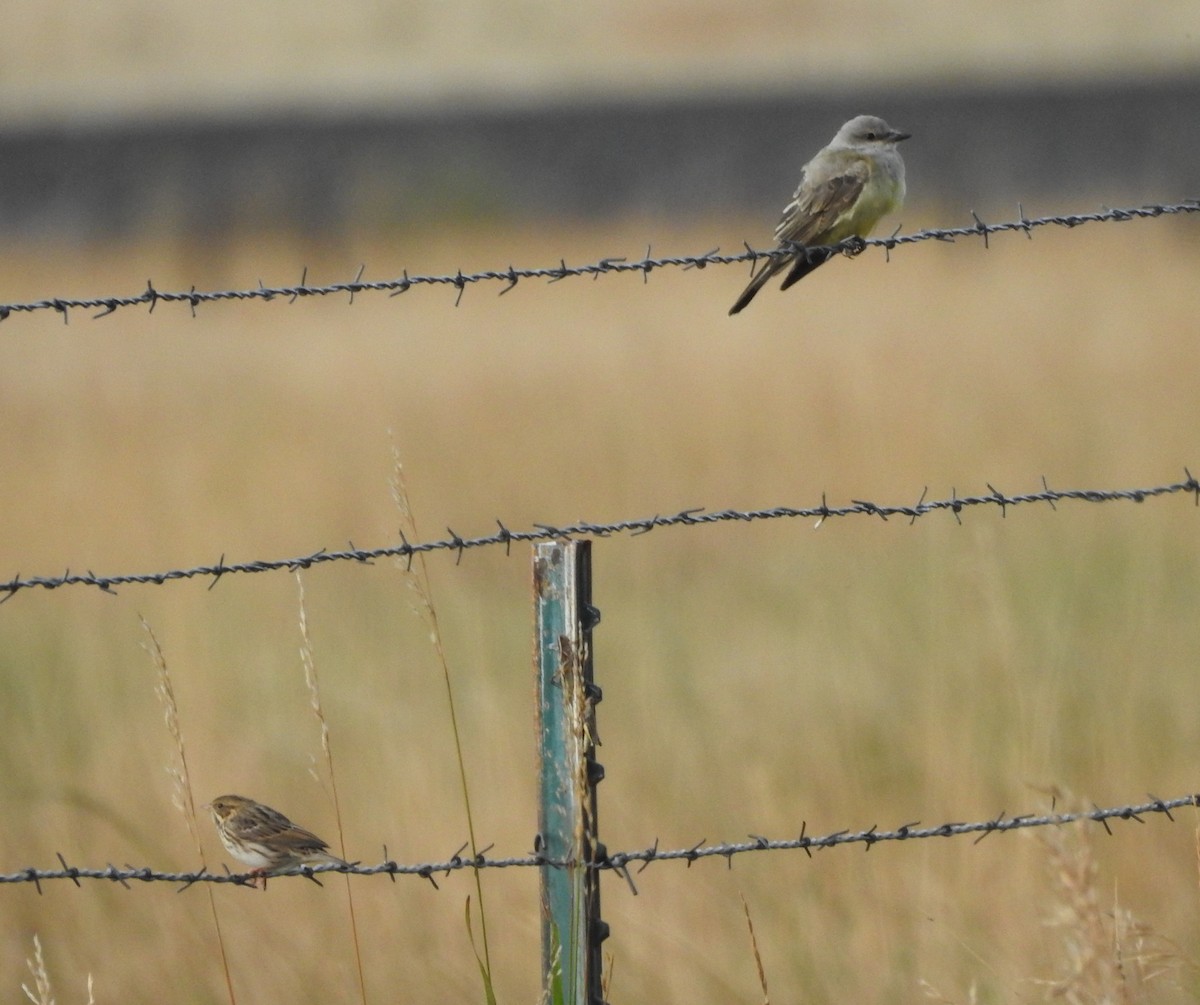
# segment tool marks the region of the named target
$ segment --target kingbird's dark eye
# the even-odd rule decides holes
[[[866,136],[867,139],[873,141],[877,139],[877,136],[875,132],[868,132]]]

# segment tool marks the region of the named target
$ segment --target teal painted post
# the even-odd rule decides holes
[[[536,614],[536,665],[540,778],[538,851],[551,864],[541,866],[542,974],[549,1001],[558,1005],[597,1005],[602,1002],[600,943],[608,931],[600,919],[599,872],[586,866],[598,858],[596,784],[604,775],[594,756],[596,743],[595,706],[601,695],[592,680],[592,628],[600,618],[591,601],[591,554],[589,541],[558,541],[536,544],[532,562]]]

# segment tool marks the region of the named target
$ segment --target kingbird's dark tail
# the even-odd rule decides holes
[[[777,273],[788,264],[786,259],[770,259],[763,267],[751,280],[743,292],[728,312],[730,316],[737,314],[751,302],[762,287]]]
[[[780,286],[781,291],[787,289],[829,260],[833,256],[833,252],[827,251],[819,252],[814,251],[806,253],[800,253],[792,266],[791,270]]]
[[[795,259],[771,259],[752,280],[729,311],[729,315],[737,314],[751,302],[760,290],[772,277],[790,264],[791,268],[787,276],[781,284],[780,289],[784,291],[833,257],[834,252],[826,251],[800,251]]]

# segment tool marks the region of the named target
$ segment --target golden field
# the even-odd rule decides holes
[[[620,277],[469,289],[456,309],[452,289],[303,301],[126,310],[105,319],[14,316],[0,325],[0,576],[151,571],[395,543],[400,519],[389,490],[393,445],[403,460],[421,536],[628,518],[685,509],[912,501],[1000,490],[1151,486],[1200,470],[1197,313],[1200,235],[1195,217],[992,238],[836,261],[784,295],[770,288],[739,318],[724,314],[746,279],[744,267]],[[1055,787],[1101,807],[1196,791],[1199,553],[1195,500],[1182,495],[1136,504],[980,508],[953,516],[726,524],[599,540],[594,550],[601,757],[600,831],[610,850],[811,834],[1046,811]],[[772,1001],[1193,1001],[1198,987],[1197,813],[1111,825],[879,845],[652,866],[637,876],[637,897],[614,875],[603,879],[613,1002],[754,1002],[762,999],[739,893],[750,907]],[[297,583],[287,572],[121,589],[24,591],[0,607],[0,871],[114,863],[184,870],[200,865],[167,770],[175,759],[139,617],[151,624],[169,663],[197,801],[232,790],[266,801],[333,841],[337,828],[301,663]],[[446,860],[467,838],[441,672],[400,568],[332,564],[303,573],[307,614],[335,762],[348,856],[365,862]],[[326,248],[266,238],[222,246],[9,246],[0,262],[0,301],[137,292],[149,276],[160,289],[243,287],[350,279],[365,260],[367,278],[593,260],[762,243],[770,222],[726,221],[685,232],[650,220],[622,224],[399,234]],[[99,1001],[227,1001],[206,890],[53,882],[0,886],[0,995],[15,1001],[38,933],[59,1001],[83,1001],[89,972]],[[478,835],[500,857],[528,852],[536,827],[528,548],[432,555],[428,573],[453,676]],[[239,1003],[359,1001],[343,879],[327,876],[323,890],[301,879],[272,881],[266,894],[224,885],[213,891]],[[369,1001],[483,1000],[462,913],[471,877],[352,879]],[[514,869],[483,874],[491,956],[501,1003],[534,1002],[539,994],[537,873]],[[207,820],[200,831],[210,869],[228,862]],[[906,227],[955,223],[929,207]]]

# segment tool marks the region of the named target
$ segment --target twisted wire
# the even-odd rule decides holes
[[[395,296],[419,286],[448,286],[457,290],[456,305],[469,285],[501,282],[501,296],[516,287],[521,279],[543,279],[551,281],[613,273],[641,273],[646,280],[652,271],[665,268],[700,269],[710,265],[727,265],[793,255],[798,250],[816,254],[831,251],[855,256],[872,247],[882,248],[888,253],[900,247],[931,240],[953,243],[959,237],[981,237],[987,247],[989,235],[1019,231],[1031,238],[1033,229],[1050,226],[1072,229],[1087,223],[1120,222],[1200,212],[1200,200],[1188,199],[1180,202],[1123,208],[1107,208],[1094,213],[1060,214],[1028,219],[1019,205],[1019,219],[996,224],[985,223],[972,211],[973,225],[944,228],[932,228],[906,235],[896,234],[881,238],[852,237],[833,245],[804,247],[793,244],[767,250],[755,250],[747,244],[744,251],[733,254],[720,254],[718,249],[696,255],[653,257],[649,246],[643,259],[631,261],[623,257],[608,257],[594,263],[571,267],[563,260],[556,266],[498,269],[437,275],[409,275],[406,269],[401,277],[377,281],[364,281],[365,265],[360,267],[352,280],[324,285],[308,285],[306,267],[298,284],[268,287],[260,281],[258,286],[249,289],[160,291],[148,279],[146,289],[130,296],[110,295],[90,298],[54,297],[34,301],[0,304],[0,322],[14,315],[54,310],[67,322],[72,309],[99,311],[93,317],[106,317],[125,307],[146,306],[152,311],[161,303],[188,303],[194,316],[198,305],[222,301],[274,301],[347,294],[352,304],[357,294],[385,292]]]
[[[711,844],[704,840],[686,848],[660,849],[658,841],[643,849],[607,853],[600,845],[596,859],[584,865],[593,869],[614,871],[622,876],[636,892],[628,866],[640,863],[639,873],[654,862],[683,861],[689,864],[704,858],[723,857],[731,866],[733,857],[747,853],[802,850],[811,858],[814,851],[841,846],[862,845],[867,852],[878,843],[977,835],[976,843],[991,834],[1089,821],[1101,824],[1111,837],[1110,821],[1145,823],[1144,816],[1162,814],[1174,823],[1173,810],[1187,806],[1200,807],[1200,794],[1190,794],[1166,800],[1150,795],[1149,801],[1086,811],[1008,816],[1003,811],[994,818],[972,822],[950,822],[922,828],[917,821],[882,831],[876,826],[856,831],[844,830],[822,835],[807,835],[805,823],[798,837],[774,840],[758,835],[749,835],[749,840]],[[191,871],[163,871],[137,866],[90,868],[69,865],[61,853],[57,853],[61,869],[24,868],[10,873],[0,873],[0,884],[33,883],[40,893],[42,882],[69,880],[79,888],[83,879],[118,883],[128,888],[133,881],[181,884],[180,891],[200,882],[252,886],[258,878],[252,873],[211,872],[204,868]],[[402,864],[388,858],[377,864],[300,866],[271,877],[301,876],[313,880],[322,873],[337,872],[368,876],[418,876],[437,886],[436,877],[467,869],[490,869],[544,867],[565,868],[579,863],[555,861],[537,853],[505,858],[488,858],[486,849],[474,856],[462,856],[465,845],[445,861]]]
[[[727,522],[751,522],[780,519],[815,518],[819,527],[826,519],[868,515],[886,520],[893,516],[909,517],[910,524],[931,513],[950,511],[961,524],[961,512],[972,507],[997,506],[1007,516],[1007,508],[1043,502],[1054,508],[1057,501],[1104,503],[1121,501],[1141,503],[1149,499],[1181,493],[1191,493],[1200,507],[1200,484],[1186,467],[1184,481],[1141,488],[1052,490],[1043,478],[1043,491],[1008,495],[988,483],[988,495],[958,496],[956,492],[946,499],[928,501],[924,491],[916,503],[884,505],[864,500],[852,500],[849,506],[831,507],[823,497],[820,506],[798,507],[781,506],[755,510],[689,508],[676,513],[604,523],[583,521],[560,526],[535,522],[529,530],[512,530],[497,519],[498,531],[465,539],[449,528],[445,538],[413,543],[404,538],[398,544],[366,549],[319,550],[303,556],[229,564],[224,555],[214,564],[152,572],[99,575],[91,572],[25,577],[18,573],[0,584],[1,604],[22,590],[87,585],[112,594],[117,587],[134,584],[162,585],[170,582],[198,578],[211,578],[210,589],[225,575],[302,570],[330,562],[352,561],[369,564],[382,558],[402,558],[410,562],[416,554],[443,551],[455,552],[459,562],[465,551],[502,545],[508,554],[512,544],[590,536],[602,538],[620,534],[641,535],[657,528],[704,526]]]

